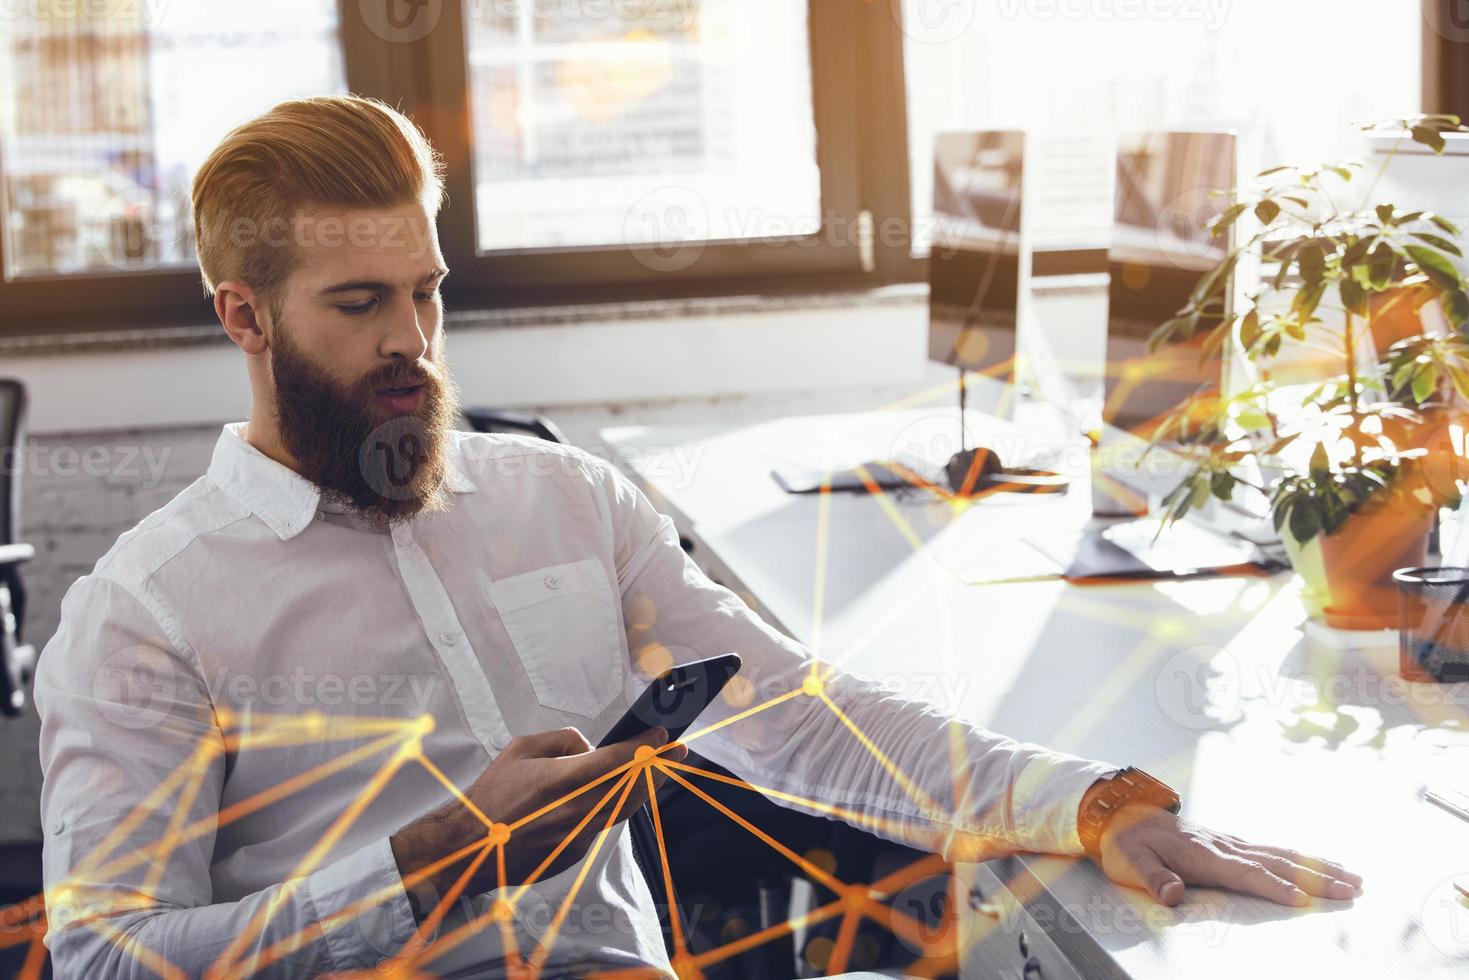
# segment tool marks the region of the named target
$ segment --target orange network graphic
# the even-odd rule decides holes
[[[201,741],[193,755],[152,791],[65,880],[26,901],[0,910],[0,949],[29,946],[21,978],[41,977],[48,908],[68,910],[68,928],[91,928],[164,980],[184,980],[185,971],[115,927],[110,915],[146,907],[82,885],[88,876],[117,874],[151,863],[147,886],[157,884],[173,849],[290,796],[352,765],[382,755],[382,765],[295,868],[280,892],[289,896],[320,863],[402,767],[421,766],[485,826],[485,837],[404,878],[408,888],[466,860],[470,862],[400,951],[363,976],[432,977],[434,960],[487,927],[502,931],[511,977],[538,978],[591,865],[614,828],[637,779],[646,780],[665,889],[678,908],[655,785],[655,772],[674,782],[781,855],[809,879],[839,897],[804,914],[704,952],[692,952],[677,916],[671,916],[674,970],[680,978],[701,978],[703,969],[815,924],[840,919],[836,940],[822,948],[825,961],[813,965],[833,976],[851,965],[858,928],[865,919],[890,931],[918,954],[903,969],[911,977],[957,972],[965,952],[1001,926],[1001,916],[986,908],[966,916],[972,897],[953,870],[953,862],[977,861],[1006,852],[1002,843],[960,833],[948,858],[932,854],[873,882],[843,882],[810,856],[800,855],[699,787],[701,779],[723,783],[910,842],[915,831],[883,820],[665,758],[668,748],[645,750],[626,764],[510,824],[494,823],[423,753],[423,739],[434,729],[434,718],[382,719],[331,718],[319,714],[253,717],[248,728],[229,712],[219,712],[222,739]],[[207,817],[185,824],[212,755],[253,747],[286,746],[343,742],[343,754]],[[824,689],[834,661],[814,659],[802,685],[684,738],[685,745],[796,697],[819,700],[932,822],[935,842],[959,821],[898,768]],[[567,894],[535,948],[518,950],[511,918],[526,891],[599,816],[603,822]],[[585,793],[601,793],[595,806],[523,883],[505,880],[505,847],[517,830]],[[1164,618],[1151,626],[1145,641],[1053,740],[1054,749],[1072,747],[1180,634],[1180,624]],[[298,933],[251,952],[279,902],[265,905],[206,974],[212,980],[252,976],[321,936]],[[483,912],[439,936],[439,926],[474,876],[490,860],[499,871],[499,897]],[[811,650],[819,656],[830,526],[830,486],[819,495]],[[891,901],[903,888],[946,875],[945,896],[937,925],[910,916]],[[322,936],[344,927],[400,891],[396,882],[317,925]],[[890,496],[869,480],[869,489],[899,533],[919,551],[924,543]],[[166,835],[141,846],[129,837],[151,814],[170,813]],[[958,763],[962,735],[955,729],[949,746],[953,799],[963,799],[966,774]],[[1071,593],[1066,599],[1102,620],[1126,620],[1126,611]],[[921,480],[914,482],[960,513],[975,502]],[[1045,881],[1005,882],[1013,894],[1025,899]],[[888,407],[905,408],[933,400],[937,392],[928,391]],[[634,975],[622,970],[604,977]]]

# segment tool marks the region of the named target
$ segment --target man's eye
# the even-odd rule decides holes
[[[437,299],[439,295],[439,290],[434,290],[427,292],[421,292],[414,295],[417,302],[431,302]]]
[[[361,315],[369,312],[378,304],[375,298],[362,303],[353,305],[347,305],[339,304],[338,309],[342,312],[348,315]]]

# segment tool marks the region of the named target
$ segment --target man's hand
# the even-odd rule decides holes
[[[1120,810],[1100,837],[1101,867],[1111,880],[1124,885],[1144,889],[1163,905],[1173,906],[1182,901],[1185,885],[1219,887],[1262,897],[1283,905],[1304,906],[1313,896],[1331,899],[1351,899],[1357,895],[1363,879],[1334,863],[1281,848],[1259,846],[1191,824],[1162,809],[1140,804]]]
[[[464,795],[498,827],[505,827],[545,809],[542,814],[513,829],[504,844],[507,884],[522,884],[563,842],[621,777],[613,777],[571,799],[556,803],[602,776],[633,761],[639,748],[657,749],[667,743],[668,733],[660,728],[603,749],[594,749],[574,727],[514,738]],[[405,877],[490,834],[485,824],[457,799],[406,826],[390,839],[400,873]],[[544,879],[578,862],[591,846],[616,801],[615,795],[539,876]],[[438,900],[462,874],[469,861],[462,859],[430,877],[413,897],[420,910]],[[615,818],[620,822],[636,811],[647,799],[647,781],[640,774]],[[470,894],[500,885],[496,858],[486,859],[470,886]],[[675,762],[687,756],[687,748],[679,744],[662,754]]]

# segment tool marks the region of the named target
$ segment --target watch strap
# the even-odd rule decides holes
[[[1175,814],[1181,811],[1181,799],[1173,789],[1140,769],[1127,767],[1096,785],[1078,813],[1078,833],[1084,852],[1094,857],[1100,857],[1100,841],[1107,827],[1118,812],[1127,806],[1137,804],[1152,805]]]

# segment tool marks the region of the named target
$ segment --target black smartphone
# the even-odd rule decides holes
[[[670,741],[678,739],[740,669],[742,661],[737,653],[723,655],[673,667],[651,682],[634,703],[599,743],[598,748],[624,741],[656,727],[664,727],[669,733]]]

